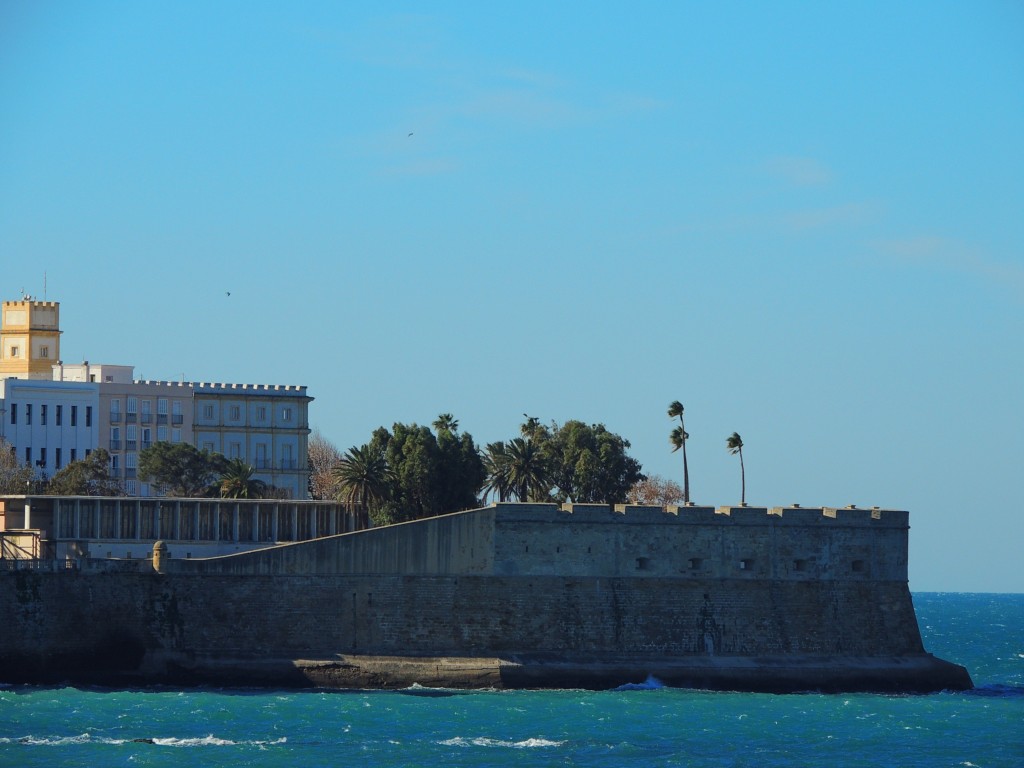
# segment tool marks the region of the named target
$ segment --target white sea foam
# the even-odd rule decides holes
[[[469,738],[455,737],[438,743],[444,746],[468,747],[472,746],[513,748],[522,749],[532,748],[555,747],[563,745],[565,741],[556,741],[540,738],[532,738],[520,741],[501,740],[482,737]]]
[[[154,738],[153,743],[159,746],[185,747],[202,746],[229,746],[238,744],[231,740],[217,738],[211,734],[200,738]]]

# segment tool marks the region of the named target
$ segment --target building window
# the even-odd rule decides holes
[[[10,351],[10,355],[13,359],[19,357],[19,347],[17,346],[11,346]]]
[[[257,408],[257,418],[261,421],[266,421],[266,406],[261,406]]]
[[[205,451],[214,452],[214,443],[208,441],[203,443],[203,450]]]
[[[229,448],[229,458],[240,458],[241,454],[241,446],[239,442],[231,442]]]
[[[799,572],[803,572],[807,570],[808,561],[805,559],[796,559],[793,563],[793,570]]]
[[[55,468],[60,469],[62,465],[62,449],[59,447],[55,449]]]
[[[689,559],[688,564],[688,569],[696,571],[702,570],[703,564],[702,558],[693,557]]]
[[[142,428],[142,448],[144,449],[150,446],[152,441],[152,432],[150,428]]]
[[[157,435],[157,441],[168,441],[168,428],[165,426],[158,426]]]
[[[748,571],[753,569],[754,562],[753,558],[745,558],[740,560],[738,566],[740,570],[744,570]]]
[[[290,422],[292,417],[292,409],[289,407],[283,407],[281,413],[282,421],[286,422]]]
[[[70,461],[73,462],[77,460],[77,449],[73,448],[71,449],[70,450]]]
[[[852,560],[852,570],[855,572],[864,572],[865,568],[865,564],[863,560]]]
[[[47,414],[48,409],[47,404],[40,404],[40,422],[43,426],[47,425],[47,420],[48,412]]]
[[[172,431],[172,436],[171,441],[175,443],[181,442],[181,430],[175,427]]]
[[[92,406],[86,406],[85,411],[85,426],[90,429],[92,425]]]
[[[110,466],[111,472],[116,475],[119,471],[120,467],[120,454],[111,454],[110,459]]]
[[[636,559],[636,569],[638,570],[645,571],[650,569],[650,559],[646,557],[640,557]]]
[[[47,346],[42,346],[39,351],[40,353],[40,358],[49,358],[49,350]]]
[[[208,404],[204,406],[204,419],[213,419],[213,404]]]
[[[71,420],[71,426],[76,428],[77,424],[77,413],[78,407],[72,404],[70,416]]]
[[[47,465],[47,448],[43,447],[39,449],[39,454],[38,465],[44,469]]]
[[[137,413],[137,397],[126,397],[126,413],[131,414]]]
[[[126,494],[130,496],[136,496],[136,480],[127,480],[125,484]],[[128,556],[130,560],[130,552]]]
[[[32,404],[26,404],[25,409],[25,421],[26,425],[32,425]]]
[[[110,446],[111,450],[120,450],[120,427],[110,427]]]
[[[135,469],[137,466],[137,454],[132,452],[126,455],[126,468],[131,469]]]
[[[157,398],[157,411],[158,415],[167,415],[168,411],[168,402],[167,398]]]
[[[232,405],[230,409],[230,418],[236,421],[240,419],[240,407],[236,405]]]
[[[62,405],[58,404],[55,411],[55,422],[56,426],[62,426]]]
[[[31,466],[31,447],[25,447],[25,463],[27,466]]]
[[[17,424],[17,404],[15,403],[11,405],[11,412],[10,410],[11,417],[10,424]]]

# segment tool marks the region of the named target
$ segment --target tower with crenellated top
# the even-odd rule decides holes
[[[25,294],[21,300],[3,302],[0,318],[0,378],[11,378],[49,380],[53,378],[52,367],[60,358],[59,302],[39,301]]]

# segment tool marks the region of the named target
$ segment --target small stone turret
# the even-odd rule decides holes
[[[152,560],[154,569],[157,573],[164,573],[165,560],[169,558],[168,548],[166,544],[163,540],[159,540],[154,543]]]

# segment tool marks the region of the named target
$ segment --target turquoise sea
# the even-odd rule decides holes
[[[599,692],[569,691],[480,691],[330,692],[179,690],[118,691],[6,686],[0,689],[0,765],[7,766],[385,766],[890,766],[1024,766],[1024,595],[916,593],[914,600],[927,649],[936,655],[968,666],[977,687],[975,691],[921,696],[720,693],[663,688],[652,680],[634,689]]]

